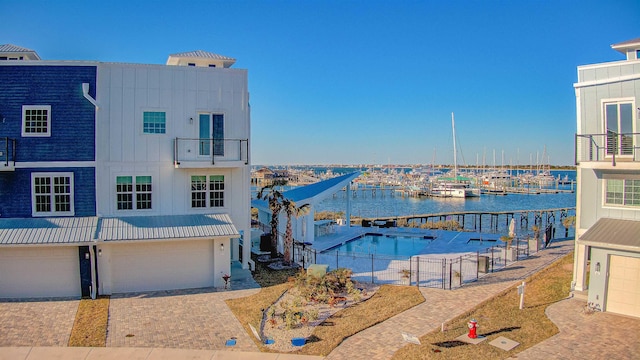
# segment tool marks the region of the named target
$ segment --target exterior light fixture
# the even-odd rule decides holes
[[[189,123],[192,124],[193,124],[193,117],[190,117],[189,119]]]
[[[598,275],[600,272],[600,262],[597,262],[595,266],[595,271]]]
[[[98,256],[102,256],[102,249],[98,249]]]
[[[220,251],[224,251],[224,245],[222,242],[220,245]]]
[[[89,260],[90,258],[90,254],[89,253],[85,253],[85,259]]]

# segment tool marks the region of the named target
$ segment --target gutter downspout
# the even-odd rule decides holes
[[[83,95],[86,99],[94,105],[97,111],[99,108],[99,107],[95,99],[90,96],[88,92],[89,92],[89,83],[82,83],[82,87]]]

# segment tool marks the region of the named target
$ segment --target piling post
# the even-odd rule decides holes
[[[416,271],[416,286],[419,287],[420,281],[420,257],[416,257],[417,262]]]
[[[374,281],[374,254],[370,254],[371,256],[371,282],[373,285]]]

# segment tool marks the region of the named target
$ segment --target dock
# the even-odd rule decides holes
[[[568,207],[564,208],[556,208],[533,210],[523,210],[490,212],[484,211],[474,211],[452,212],[427,214],[387,217],[380,217],[363,220],[372,224],[379,223],[383,223],[387,224],[393,222],[404,221],[408,224],[422,224],[439,222],[449,220],[454,220],[458,222],[462,228],[479,232],[486,231],[491,231],[498,232],[501,227],[499,225],[504,223],[504,228],[508,228],[511,219],[516,219],[521,229],[528,229],[530,220],[537,226],[542,228],[559,220],[560,222],[570,215],[575,215],[575,207]]]

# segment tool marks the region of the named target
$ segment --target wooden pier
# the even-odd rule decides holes
[[[519,224],[520,229],[529,229],[530,214],[533,216],[533,225],[537,225],[541,229],[551,223],[555,223],[558,218],[561,222],[564,218],[568,217],[571,212],[575,215],[575,207],[569,207],[565,208],[559,208],[532,210],[500,211],[498,212],[474,211],[454,212],[427,214],[401,216],[391,217],[380,217],[366,220],[373,224],[394,221],[418,222],[421,224],[428,223],[434,224],[438,221],[456,220],[463,229],[471,230],[480,232],[485,231],[498,231],[500,223],[503,223],[505,228],[508,228],[511,219],[515,219]]]

